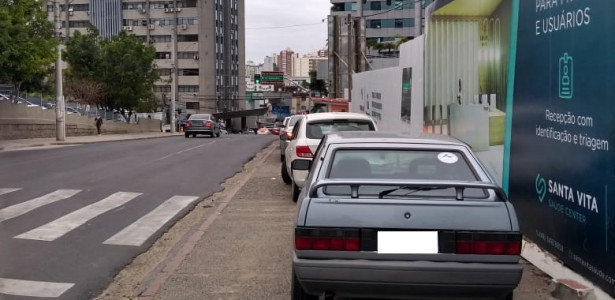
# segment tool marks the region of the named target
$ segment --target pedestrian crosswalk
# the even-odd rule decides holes
[[[159,195],[150,195],[143,193],[119,191],[100,196],[100,200],[91,198],[93,194],[76,189],[59,189],[38,195],[30,199],[19,199],[21,194],[32,194],[22,193],[24,189],[17,187],[0,188],[0,228],[4,222],[26,220],[19,225],[10,228],[19,228],[19,232],[10,232],[1,243],[10,243],[9,239],[51,243],[79,229],[84,228],[79,234],[101,234],[105,231],[105,235],[94,238],[102,244],[123,247],[140,247],[162,229],[166,225],[198,200],[197,196],[168,195],[168,199]],[[13,279],[5,274],[0,274],[0,300],[4,295],[57,298],[72,287],[75,283],[63,282],[36,281],[37,278],[28,278]],[[128,225],[122,228],[110,230],[88,230],[91,224],[101,224],[105,222],[94,222],[95,218],[109,218],[115,222]],[[71,201],[61,210],[66,212],[61,216],[56,212],[49,214],[45,214],[46,209],[51,210],[52,204],[63,204],[62,200],[75,199],[88,201],[76,201]],[[131,213],[122,213],[124,206],[136,201],[142,201],[143,205],[136,205],[132,208]],[[31,228],[21,229],[29,224],[33,224]],[[151,202],[161,203],[152,207]],[[76,204],[79,207],[65,208]],[[40,217],[41,221],[36,220]]]
[[[74,285],[74,283],[61,283],[40,281],[24,280],[14,279],[0,278],[0,299],[2,299],[2,294],[15,296],[36,297],[56,298],[60,296]]]

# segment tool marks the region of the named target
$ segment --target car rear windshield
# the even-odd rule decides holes
[[[299,117],[291,117],[286,126],[287,127],[291,127],[295,126],[295,125],[298,121],[301,118]]]
[[[193,114],[187,119],[192,120],[196,119],[199,120],[209,120],[211,119],[211,115],[207,114]]]
[[[467,181],[478,181],[479,179],[462,152],[456,151],[408,150],[386,149],[369,149],[363,150],[353,149],[335,151],[331,167],[327,176],[328,178],[347,179],[375,179],[408,180],[418,180]],[[402,189],[389,193],[390,196],[402,196],[409,195],[426,196],[424,195],[449,197],[455,195],[455,188],[426,190]],[[377,194],[385,190],[393,189],[397,186],[361,186],[358,194],[372,195]],[[326,194],[350,194],[350,187],[342,186],[331,186],[327,188]],[[468,197],[483,198],[487,196],[486,191],[479,189],[466,189],[464,195]]]
[[[307,123],[306,130],[306,137],[310,139],[321,139],[325,135],[333,132],[340,131],[374,131],[375,128],[372,122],[367,120],[325,120],[321,121],[315,121]]]

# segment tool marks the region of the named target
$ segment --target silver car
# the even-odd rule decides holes
[[[212,137],[220,137],[221,133],[220,125],[216,122],[214,117],[210,114],[192,114],[186,121],[184,129],[185,130],[184,134],[187,139],[191,134],[194,138],[198,134],[206,134]]]
[[[292,299],[315,299],[324,294],[331,296],[381,299],[394,298],[425,299],[512,299],[514,290],[522,277],[522,267],[519,263],[522,237],[514,207],[471,150],[462,142],[445,136],[423,135],[412,137],[408,135],[378,132],[340,132],[325,136],[316,150],[313,160],[295,160],[293,168],[310,170],[306,185],[299,195],[299,204],[295,222],[292,270]]]

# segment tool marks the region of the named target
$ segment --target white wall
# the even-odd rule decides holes
[[[423,77],[424,63],[423,58],[424,40],[422,36],[403,44],[400,48],[400,65],[401,66],[359,73],[353,75],[352,101],[349,105],[349,111],[354,112],[364,113],[373,117],[377,123],[380,130],[386,131],[409,132],[423,132]],[[402,121],[401,116],[402,78],[403,68],[412,68],[411,113],[410,123]]]

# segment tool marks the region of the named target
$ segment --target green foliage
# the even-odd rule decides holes
[[[155,48],[150,45],[145,45],[138,37],[121,32],[110,40],[104,40],[99,37],[97,29],[93,26],[88,29],[88,34],[75,33],[67,42],[62,58],[69,63],[69,70],[67,74],[67,90],[75,98],[91,104],[96,104],[107,109],[131,112],[135,110],[149,112],[156,107],[153,91],[154,82],[160,78],[154,68]],[[95,97],[99,88],[101,90],[100,97]],[[91,90],[95,95],[88,95]]]
[[[42,2],[35,0],[0,0],[0,81],[7,81],[13,83],[18,91],[24,83],[36,86],[50,71],[49,67],[56,59],[55,48],[58,42],[54,35],[53,24],[47,20],[47,14],[43,7]]]
[[[313,70],[309,72],[310,80],[310,84],[309,86],[310,90],[314,91],[318,91],[322,93],[323,94],[328,95],[328,91],[327,91],[325,82],[322,80],[317,80],[317,71]]]
[[[62,53],[62,59],[70,65],[69,70],[68,77],[84,79],[94,79],[100,70],[101,58],[99,43],[99,39],[98,30],[92,24],[88,29],[88,34],[83,34],[79,31],[77,31],[67,40],[65,49]]]
[[[124,32],[121,32],[110,40],[102,42],[101,51],[101,70],[99,74],[104,93],[103,104],[108,108],[133,111],[138,107],[140,101],[154,98],[153,91],[154,82],[160,77],[154,68],[155,49],[153,46],[143,44],[142,40],[133,35],[129,35]]]

